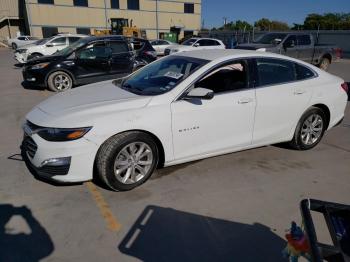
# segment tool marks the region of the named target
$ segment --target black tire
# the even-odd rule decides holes
[[[55,71],[49,75],[47,82],[48,89],[54,92],[62,92],[71,89],[73,86],[73,82],[72,78],[68,73],[61,71]],[[62,80],[62,82],[61,84],[57,84],[57,83],[59,76]]]
[[[116,135],[107,140],[101,147],[97,153],[96,162],[96,166],[97,174],[100,179],[106,186],[112,190],[117,191],[127,191],[139,186],[148,180],[156,168],[158,164],[159,159],[159,155],[157,145],[154,140],[151,136],[145,133],[137,131],[131,131]],[[134,183],[130,184],[125,184],[118,180],[115,174],[114,169],[115,162],[118,155],[122,150],[130,144],[135,143],[140,143],[140,142],[148,145],[151,150],[153,158],[149,169],[145,176],[138,181]]]
[[[325,57],[323,57],[320,62],[319,64],[319,68],[325,71],[327,71],[331,63],[330,59]]]
[[[37,58],[44,56],[43,55],[39,53],[32,53],[34,54],[30,54],[27,59],[28,60],[34,59]]]
[[[307,150],[311,149],[317,145],[321,140],[323,136],[327,126],[327,118],[324,112],[324,111],[319,108],[315,107],[312,107],[304,113],[299,121],[299,122],[296,128],[293,139],[289,144],[291,147],[297,150]],[[322,120],[322,130],[320,131],[320,135],[317,139],[316,141],[311,144],[307,144],[303,141],[302,136],[302,129],[306,123],[307,119],[314,115],[319,115]]]
[[[17,45],[16,43],[12,43],[11,47],[12,45],[12,49],[16,50],[18,46]]]

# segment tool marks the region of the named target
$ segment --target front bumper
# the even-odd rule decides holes
[[[27,55],[28,54],[24,53],[15,52],[14,56],[15,60],[16,60],[20,63],[26,63],[27,61]]]
[[[45,71],[41,69],[32,70],[28,67],[30,66],[25,66],[22,71],[22,74],[24,82],[30,85],[46,88],[46,73]]]
[[[25,135],[21,147],[22,154],[25,161],[36,175],[43,178],[59,182],[82,182],[90,180],[93,178],[93,169],[94,161],[98,148],[96,144],[84,138],[67,142],[52,142],[44,140],[37,134],[30,135],[32,136]],[[56,166],[46,165],[47,160],[55,158],[69,158],[69,164],[65,164],[60,166]]]

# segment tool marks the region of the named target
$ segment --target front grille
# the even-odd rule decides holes
[[[42,167],[38,169],[38,171],[45,174],[46,175],[53,176],[60,175],[64,175],[68,174],[70,166],[69,163],[68,165],[56,166],[51,166],[47,165]]]
[[[25,136],[22,143],[22,149],[32,158],[34,157],[37,150],[37,145],[34,140],[30,137],[29,136]]]
[[[170,54],[170,49],[165,49],[164,54],[165,56]]]

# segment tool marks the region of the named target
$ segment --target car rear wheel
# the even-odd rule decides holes
[[[72,77],[71,79],[70,75],[62,71],[58,71],[51,73],[48,78],[48,86],[50,90],[56,92],[60,92],[65,91],[72,88],[73,84]]]
[[[326,129],[326,116],[324,112],[320,109],[315,107],[311,107],[308,111],[304,113],[299,122],[296,129],[293,140],[289,143],[292,147],[298,150],[307,150],[312,148],[316,146],[321,140],[323,136]]]
[[[115,191],[125,191],[130,190],[144,183],[150,177],[157,166],[158,162],[158,149],[156,144],[152,137],[145,133],[136,131],[119,134],[111,138],[104,143],[97,154],[96,163],[97,172],[99,177],[106,186]]]
[[[18,46],[17,45],[16,43],[12,43],[11,47],[12,45],[12,49],[16,50]]]
[[[324,57],[321,59],[320,65],[319,63],[319,66],[322,70],[327,71],[331,62],[330,61],[328,58]]]

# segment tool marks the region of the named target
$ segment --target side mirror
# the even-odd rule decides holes
[[[272,43],[274,45],[279,45],[282,41],[282,39],[277,38],[273,40]]]
[[[55,46],[51,43],[49,43],[45,45],[47,46],[45,47],[51,47]]]
[[[185,99],[193,99],[197,98],[198,99],[209,100],[213,98],[214,96],[214,92],[212,90],[204,88],[198,87],[197,88],[193,88],[185,97]]]
[[[196,43],[192,46],[197,47],[201,46],[200,45],[199,43]]]

